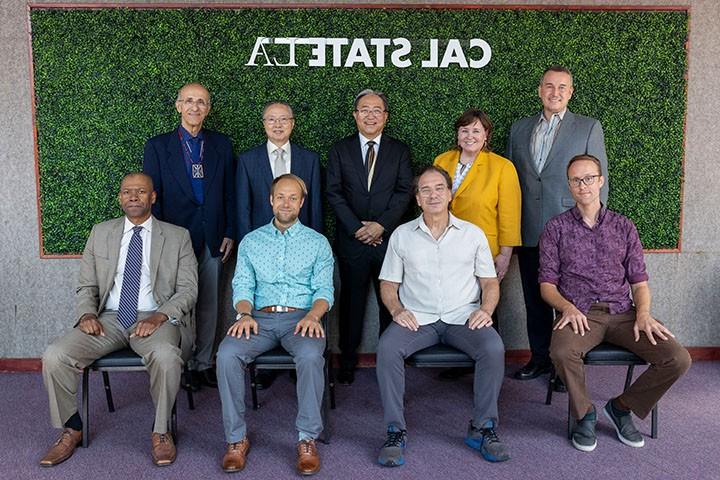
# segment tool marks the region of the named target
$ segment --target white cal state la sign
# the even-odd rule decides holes
[[[307,62],[308,67],[351,67],[359,65],[369,68],[382,68],[391,65],[397,68],[406,68],[413,65],[412,51],[413,43],[405,37],[393,38],[376,38],[366,39],[362,38],[288,37],[257,37],[251,54],[245,66],[258,67],[297,67],[296,54],[298,48],[308,48],[310,55]],[[428,39],[429,57],[420,60],[420,67],[425,68],[446,68],[453,66],[478,69],[487,65],[491,61],[492,51],[490,46],[484,39],[474,38],[468,40],[448,39],[441,48],[440,39]]]

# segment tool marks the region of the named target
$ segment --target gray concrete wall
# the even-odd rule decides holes
[[[28,8],[25,0],[1,0],[0,5],[0,121],[0,165],[2,169],[0,184],[0,325],[4,329],[0,339],[0,358],[39,357],[48,342],[70,326],[73,309],[73,294],[79,261],[72,259],[39,259],[37,196],[32,118],[28,34]],[[647,259],[654,299],[654,313],[669,325],[681,342],[689,346],[720,346],[720,328],[716,325],[720,303],[715,292],[720,284],[720,216],[716,213],[720,200],[720,169],[717,165],[720,154],[720,51],[720,3],[714,0],[584,1],[502,1],[484,0],[483,4],[570,5],[628,6],[689,5],[691,9],[690,29],[688,98],[684,198],[681,253],[648,254]],[[512,270],[502,287],[501,332],[508,349],[527,349],[521,293],[516,264],[513,260]],[[362,351],[374,351],[378,327],[371,323],[366,330]],[[86,0],[82,2],[45,1],[45,3],[114,3],[118,0],[100,1]],[[232,313],[227,290],[225,300],[227,318]],[[82,209],[83,198],[67,198]],[[335,4],[355,4],[355,1],[331,0]],[[206,0],[205,4],[242,3]],[[371,308],[367,317],[376,318],[375,309]],[[168,3],[157,0],[133,3]],[[410,0],[414,4],[439,3]],[[445,3],[478,3],[452,0]]]

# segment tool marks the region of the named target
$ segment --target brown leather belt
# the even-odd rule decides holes
[[[258,309],[263,312],[276,313],[283,313],[294,312],[300,309],[292,307],[277,305],[271,305],[273,306],[268,306]]]

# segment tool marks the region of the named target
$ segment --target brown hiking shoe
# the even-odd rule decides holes
[[[153,432],[152,435],[152,459],[156,466],[166,466],[172,464],[176,458],[176,449],[171,435],[167,433],[162,434]]]
[[[242,441],[228,444],[226,452],[223,458],[222,465],[222,470],[229,473],[238,472],[244,469],[248,452],[249,453],[250,445],[246,436]]]

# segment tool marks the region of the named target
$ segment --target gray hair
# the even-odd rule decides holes
[[[368,89],[364,89],[357,94],[354,100],[353,106],[353,110],[357,110],[358,104],[363,97],[369,95],[375,95],[379,97],[382,101],[384,106],[384,110],[388,112],[388,100],[385,94],[378,90]]]

